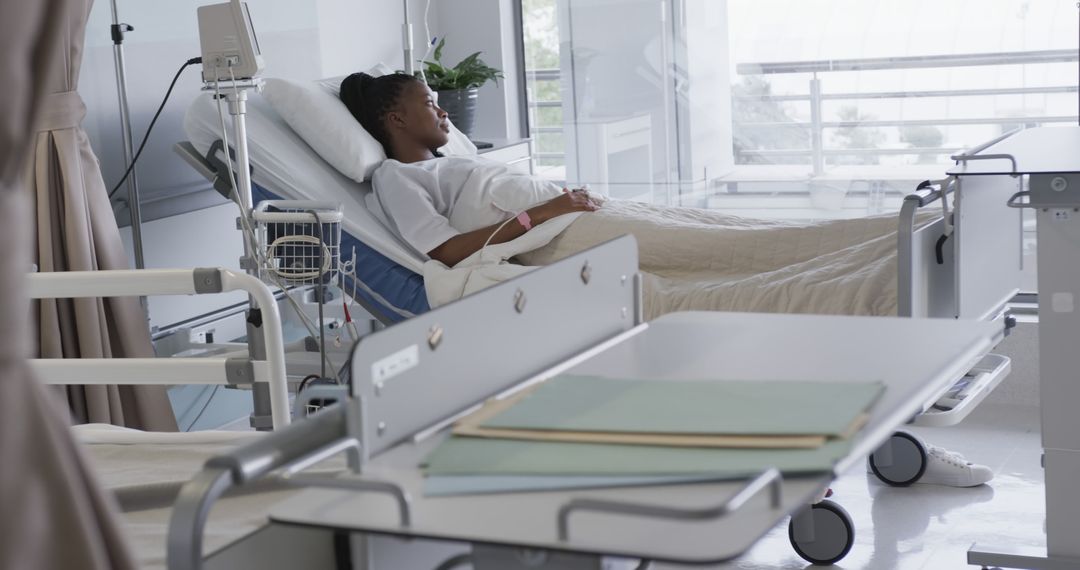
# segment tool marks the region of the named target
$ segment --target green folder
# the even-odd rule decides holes
[[[483,423],[481,427],[505,429],[664,434],[753,435],[819,435],[844,438],[857,427],[863,414],[883,392],[884,386],[879,382],[735,381],[690,381],[623,379],[564,375],[546,381],[513,406]]]
[[[707,475],[740,477],[755,474],[770,467],[776,467],[786,474],[815,473],[827,471],[849,451],[851,442],[847,440],[833,440],[816,449],[716,449],[526,441],[518,440],[451,437],[440,445],[426,460],[425,473],[429,475],[599,475],[616,476]]]

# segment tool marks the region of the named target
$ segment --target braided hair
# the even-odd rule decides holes
[[[402,95],[409,83],[420,81],[409,74],[395,73],[376,77],[363,73],[353,73],[345,78],[340,85],[340,98],[360,125],[372,135],[383,147],[388,157],[392,157],[390,136],[385,124],[386,116]]]

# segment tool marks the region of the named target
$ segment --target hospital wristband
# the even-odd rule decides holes
[[[527,211],[523,211],[517,215],[516,218],[526,231],[532,230],[532,222],[530,217]]]

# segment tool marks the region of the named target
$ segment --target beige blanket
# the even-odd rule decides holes
[[[639,243],[640,267],[645,276],[644,302],[647,320],[674,311],[701,310],[869,315],[896,315],[897,299],[896,249],[897,218],[893,215],[809,223],[769,221],[743,218],[708,210],[666,207],[627,201],[608,201],[601,210],[583,215],[545,246],[516,257],[526,265],[545,265],[627,233],[633,234]]]
[[[164,433],[144,432],[111,426],[88,425],[73,427],[75,437],[80,441],[96,476],[118,501],[123,511],[125,537],[141,570],[166,570],[166,544],[172,504],[184,483],[193,478],[210,457],[227,452],[261,434],[254,432],[214,432]],[[300,491],[287,488],[274,477],[222,498],[212,509],[204,537],[204,553],[213,552],[265,525],[270,507]],[[345,470],[344,460],[339,456],[311,469],[312,474],[325,475]]]

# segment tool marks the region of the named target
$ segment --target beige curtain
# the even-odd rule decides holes
[[[32,193],[35,203],[36,264],[41,272],[128,269],[128,263],[97,161],[81,125],[86,110],[77,90],[85,30],[92,0],[73,1],[62,21],[63,31],[55,40],[59,46],[61,63],[50,70],[45,87],[47,95],[37,123],[33,147]],[[35,304],[38,328],[38,354],[43,358],[153,357],[147,320],[136,297],[43,300]],[[144,430],[176,431],[175,418],[163,387],[153,386],[71,386],[66,389],[70,412],[76,423],[110,423]]]
[[[58,61],[56,48],[67,31],[61,20],[71,5],[83,12],[82,0],[0,1],[0,115],[0,240],[8,251],[0,260],[0,314],[4,324],[0,329],[0,531],[0,570],[51,569],[127,570],[136,568],[121,537],[111,501],[100,491],[69,433],[64,411],[53,397],[34,380],[26,362],[32,344],[27,334],[31,325],[30,306],[25,294],[24,277],[30,267],[32,211],[23,179],[32,131],[31,127],[47,71]]]

